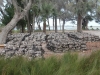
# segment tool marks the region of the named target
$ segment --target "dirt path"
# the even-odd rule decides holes
[[[100,30],[93,30],[95,31],[91,30],[86,30],[88,31],[82,31],[88,33],[99,36],[100,38]]]

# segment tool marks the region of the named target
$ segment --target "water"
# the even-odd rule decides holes
[[[64,29],[67,30],[77,30],[77,26],[65,26]],[[88,26],[88,29],[93,30],[100,30],[100,26]],[[62,30],[62,27],[58,26],[57,27],[58,30]],[[53,30],[53,26],[50,26],[50,30]],[[45,28],[48,30],[49,30],[49,27]],[[34,28],[37,29],[38,29],[38,27]],[[42,27],[41,27],[42,29],[44,28]]]

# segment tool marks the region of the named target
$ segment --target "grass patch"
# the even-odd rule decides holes
[[[20,57],[13,58],[9,59],[5,59],[2,57],[0,57],[0,75],[100,75],[100,51],[99,51],[92,53],[89,57],[85,58],[87,57],[83,58],[85,57],[78,59],[78,55],[75,53],[76,54],[69,53],[71,52],[64,54],[66,55],[63,55],[61,59],[57,59],[56,57],[51,57],[47,59],[32,59],[30,62],[28,59]]]

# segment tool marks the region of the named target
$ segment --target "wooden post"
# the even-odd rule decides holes
[[[6,45],[7,44],[0,44],[0,49],[4,48]]]

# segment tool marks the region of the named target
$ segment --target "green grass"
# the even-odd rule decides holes
[[[64,54],[66,55],[64,55],[59,59],[55,57],[51,57],[46,59],[35,59],[29,60],[25,58],[19,57],[9,59],[5,59],[2,57],[0,57],[0,75],[100,75],[100,51],[98,51],[93,53],[88,57],[83,58],[85,57],[83,57],[79,59],[77,54],[75,53],[76,54],[69,53],[71,52]]]

